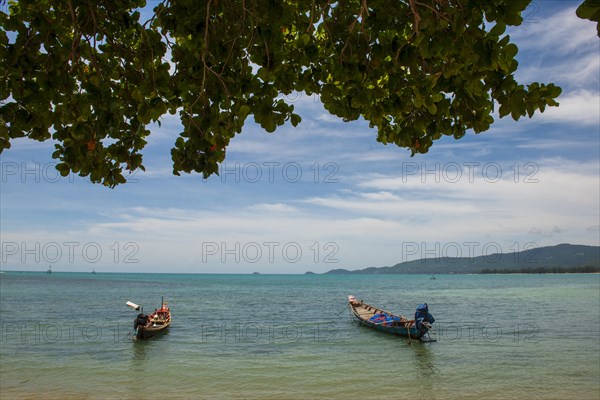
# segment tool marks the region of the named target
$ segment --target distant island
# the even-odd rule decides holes
[[[448,257],[426,258],[398,263],[392,266],[373,267],[357,270],[336,269],[326,272],[326,274],[475,274],[482,273],[486,274],[501,273],[600,273],[600,246],[575,245],[567,244],[559,244],[559,245],[535,248],[513,253],[498,253],[475,257]]]

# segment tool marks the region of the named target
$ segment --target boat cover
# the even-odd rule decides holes
[[[399,322],[401,320],[400,317],[391,315],[386,313],[377,313],[372,316],[369,320],[370,321],[377,324],[380,323],[389,323],[397,321]]]
[[[425,303],[417,306],[415,314],[415,321],[417,329],[420,329],[423,322],[427,322],[427,323],[431,324],[436,321],[435,320],[433,316],[428,312],[428,307],[427,303]]]

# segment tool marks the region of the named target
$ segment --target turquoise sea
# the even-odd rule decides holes
[[[7,272],[0,274],[0,398],[135,399],[144,398],[213,399],[600,399],[600,275],[439,275],[435,281],[424,275],[230,275],[43,273]],[[409,316],[419,303],[427,302],[436,320],[434,327],[438,342],[424,344],[370,330],[352,322],[345,304],[350,293],[378,307]],[[160,304],[162,295],[172,309],[173,321],[168,333],[147,341],[132,341],[132,321],[137,313],[124,305],[128,299],[151,311]]]

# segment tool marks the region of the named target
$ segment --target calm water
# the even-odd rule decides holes
[[[252,275],[63,274],[0,273],[0,398],[101,398],[312,399],[600,399],[600,275],[501,275],[439,276],[433,281],[428,276]],[[435,318],[438,343],[422,344],[376,332],[352,323],[345,305],[349,293],[380,307],[410,316],[418,303],[427,302]],[[158,306],[163,295],[172,309],[173,320],[169,333],[142,343],[131,340],[132,321],[136,313],[124,305],[127,299],[143,305],[148,312]]]

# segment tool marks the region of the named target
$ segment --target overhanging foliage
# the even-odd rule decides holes
[[[218,171],[218,164],[224,160],[227,146],[250,116],[269,133],[287,122],[296,127],[302,120],[282,95],[297,91],[318,95],[327,111],[347,122],[363,117],[377,130],[377,140],[407,148],[414,154],[427,152],[435,140],[447,134],[460,139],[469,129],[477,133],[487,130],[494,121],[492,114],[496,104],[500,117],[511,115],[515,120],[554,105],[561,89],[552,84],[520,84],[512,77],[517,68],[517,48],[504,33],[507,25],[518,25],[530,0],[352,0],[346,1],[264,0],[176,0],[157,2],[150,19],[141,21],[140,10],[147,5],[144,0],[22,0],[9,3],[8,13],[0,13],[0,57],[2,80],[0,87],[0,151],[9,148],[12,139],[23,137],[43,141],[53,138],[56,142],[53,157],[59,160],[57,167],[64,176],[72,171],[111,187],[125,182],[124,170],[144,169],[141,155],[149,133],[148,125],[168,113],[179,114],[183,128],[171,151],[175,173],[196,171],[206,177]]]

